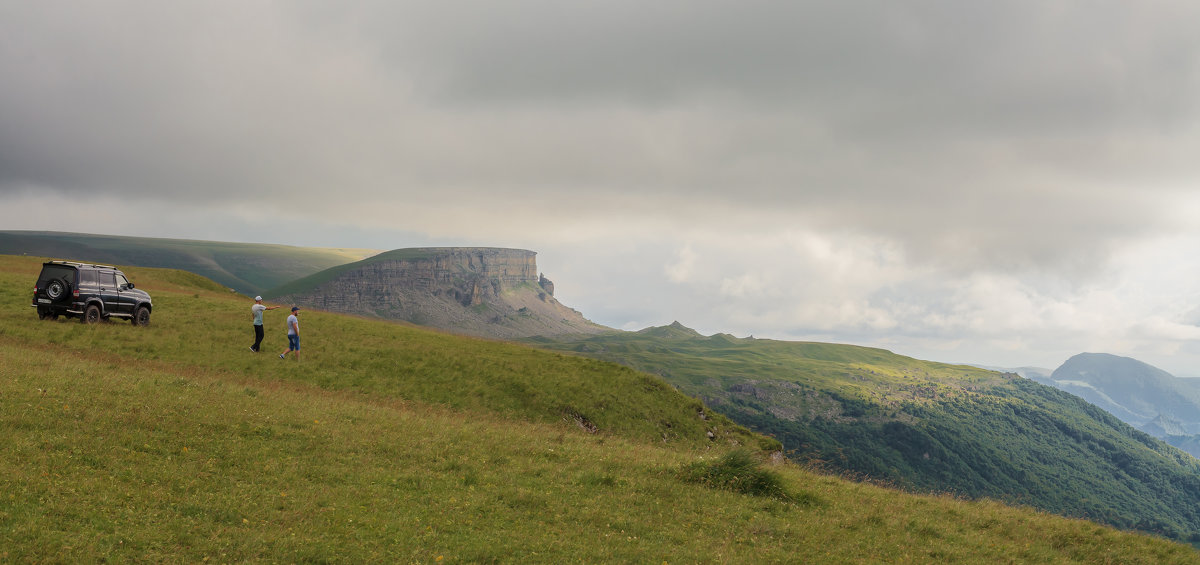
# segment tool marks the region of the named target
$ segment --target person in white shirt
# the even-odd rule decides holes
[[[255,296],[255,303],[252,307],[253,323],[255,335],[255,343],[249,348],[253,352],[259,352],[262,341],[264,337],[263,316],[263,312],[279,308],[279,306],[266,307],[262,302],[263,300],[261,296]]]
[[[287,326],[289,345],[289,349],[278,356],[282,359],[285,359],[287,353],[295,352],[297,361],[299,360],[300,340],[298,318],[299,307],[294,306],[291,310],[291,314],[287,319]]]

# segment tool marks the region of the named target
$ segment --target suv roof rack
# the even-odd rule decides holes
[[[97,268],[118,269],[114,266],[97,264],[77,262],[75,261],[54,260],[46,262],[49,264],[53,264],[66,265],[80,267],[92,267]]]

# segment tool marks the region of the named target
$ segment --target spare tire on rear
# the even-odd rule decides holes
[[[66,299],[70,294],[70,284],[60,278],[56,278],[49,281],[46,287],[46,296],[53,301],[60,301]]]

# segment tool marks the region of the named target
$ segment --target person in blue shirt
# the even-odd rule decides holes
[[[285,359],[287,353],[295,352],[297,361],[299,361],[300,339],[299,333],[298,314],[301,308],[293,306],[291,310],[291,314],[287,319],[287,326],[289,345],[289,349],[278,356],[282,359]]]

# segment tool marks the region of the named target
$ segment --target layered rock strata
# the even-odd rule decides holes
[[[495,248],[425,248],[397,250],[337,269],[333,276],[314,275],[313,280],[321,281],[311,288],[279,296],[275,299],[324,310],[397,319],[465,334],[501,338],[600,332],[609,329],[586,320],[580,313],[561,304],[553,296],[554,284],[537,270],[535,251]]]

